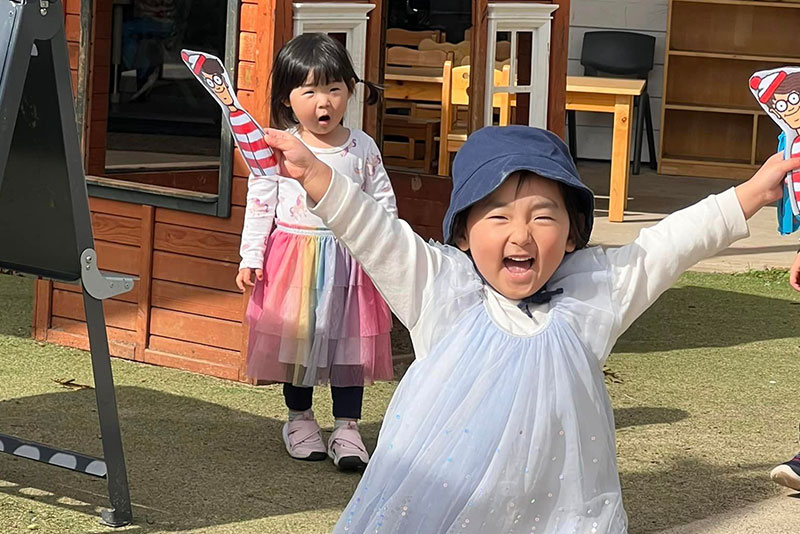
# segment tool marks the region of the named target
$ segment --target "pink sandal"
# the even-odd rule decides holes
[[[283,427],[282,434],[286,449],[290,456],[296,459],[308,461],[320,461],[325,459],[326,455],[326,450],[318,423],[314,419],[300,418],[286,423]]]
[[[345,471],[360,470],[364,469],[369,461],[369,455],[363,442],[355,422],[349,422],[349,423],[334,430],[328,441],[328,456],[332,459],[335,466],[339,469]]]

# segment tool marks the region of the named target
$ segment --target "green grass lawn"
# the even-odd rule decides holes
[[[800,299],[788,286],[784,272],[770,271],[736,275],[689,273],[626,333],[607,364],[614,377],[608,383],[616,414],[619,463],[631,534],[655,532],[776,495],[781,491],[766,476],[773,464],[788,459],[797,447],[800,335]],[[281,391],[276,386],[252,387],[184,372],[113,360],[136,524],[123,530],[147,533],[184,532],[216,534],[251,533],[328,533],[358,482],[358,476],[338,473],[329,462],[303,463],[287,460],[279,434],[284,415]],[[93,391],[64,388],[56,380],[73,379],[80,384],[92,384],[87,353],[30,341],[32,285],[29,279],[0,277],[0,432],[100,455]],[[103,481],[0,454],[0,533],[88,533],[113,531],[99,525],[95,508],[105,505]],[[367,389],[362,431],[370,447],[374,444],[383,413],[396,384],[390,382]],[[316,410],[323,428],[332,426],[329,396],[325,390],[317,391]]]

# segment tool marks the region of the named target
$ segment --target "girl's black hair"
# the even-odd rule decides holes
[[[570,224],[569,237],[573,242],[578,250],[586,247],[590,238],[590,233],[586,223],[586,217],[581,208],[582,204],[579,194],[575,189],[560,182],[556,182],[563,197]],[[471,206],[456,214],[454,218],[452,236],[453,241],[460,237],[466,237],[466,226],[468,215],[471,209]]]
[[[586,221],[586,216],[582,209],[583,203],[578,192],[573,188],[566,185],[560,182],[557,182],[563,196],[570,223],[570,227],[569,236],[572,240],[577,250],[587,247],[590,237],[590,231],[587,226]]]
[[[286,103],[292,90],[303,85],[311,72],[315,84],[323,85],[334,82],[344,82],[350,94],[354,93],[356,83],[363,82],[368,91],[366,103],[372,105],[379,101],[379,87],[369,82],[359,79],[353,67],[348,52],[340,42],[326,34],[320,33],[310,33],[297,36],[284,45],[279,52],[272,71],[271,105],[271,113],[273,124],[279,128],[288,128],[297,124],[291,109]]]

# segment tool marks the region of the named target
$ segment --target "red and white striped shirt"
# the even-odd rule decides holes
[[[246,163],[255,176],[271,176],[277,174],[277,161],[272,151],[263,138],[264,134],[255,121],[246,111],[238,110],[230,112],[230,121],[235,141]]]
[[[791,171],[790,187],[793,193],[795,201],[800,205],[800,170]],[[800,135],[794,139],[791,146],[790,157],[792,158],[796,158],[800,157]]]

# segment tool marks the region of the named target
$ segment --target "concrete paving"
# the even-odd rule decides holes
[[[738,510],[714,516],[659,532],[658,534],[797,534],[800,530],[800,500],[796,492],[787,491],[786,495],[770,499],[744,507]]]
[[[625,220],[621,223],[609,223],[608,218],[609,163],[583,161],[578,163],[581,175],[597,196],[596,221],[591,243],[610,245],[619,245],[631,242],[642,228],[653,225],[670,213],[699,201],[709,195],[721,192],[739,183],[733,180],[659,175],[644,165],[640,175],[631,176]],[[749,221],[750,237],[738,242],[714,258],[702,261],[693,269],[714,272],[737,272],[752,269],[777,268],[789,268],[799,247],[800,232],[785,237],[777,234],[777,208],[770,206],[764,208]]]

